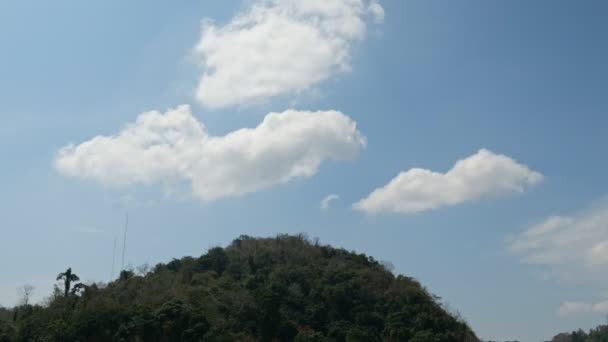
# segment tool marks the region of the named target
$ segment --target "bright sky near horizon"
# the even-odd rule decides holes
[[[224,245],[240,235],[262,236],[303,233],[332,245],[366,253],[394,264],[396,272],[413,276],[463,315],[482,339],[545,341],[559,332],[596,326],[608,316],[608,205],[608,42],[608,4],[602,1],[485,1],[313,0],[153,1],[92,1],[61,0],[50,2],[0,1],[0,115],[6,124],[0,126],[1,184],[0,305],[13,305],[20,285],[33,284],[38,301],[49,294],[56,275],[70,266],[86,281],[111,280],[113,239],[121,236],[126,212],[130,221],[125,264],[152,264],[187,255],[202,255],[211,246]]]

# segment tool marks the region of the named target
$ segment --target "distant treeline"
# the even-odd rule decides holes
[[[574,331],[570,333],[561,333],[555,336],[550,342],[608,342],[608,325],[600,325],[593,329],[592,329],[587,333],[582,330]]]

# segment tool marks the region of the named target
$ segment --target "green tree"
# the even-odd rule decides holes
[[[70,293],[71,286],[72,282],[78,281],[81,279],[74,273],[72,273],[72,269],[70,268],[69,267],[66,271],[59,274],[56,279],[58,281],[63,280],[64,284],[64,297],[68,297]]]

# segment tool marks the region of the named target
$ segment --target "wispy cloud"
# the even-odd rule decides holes
[[[78,232],[86,234],[97,234],[104,235],[109,233],[106,231],[92,226],[82,225],[83,226],[79,226],[74,229]]]
[[[558,313],[562,317],[566,317],[579,315],[584,314],[608,314],[608,300],[604,300],[590,303],[586,302],[578,302],[568,301],[564,302],[560,305]]]
[[[340,197],[336,194],[331,194],[322,199],[320,206],[322,210],[325,210],[329,209],[331,203],[334,201],[338,200]]]
[[[523,262],[552,268],[566,272],[576,270],[589,273],[595,273],[608,266],[608,200],[603,200],[583,211],[567,215],[557,215],[546,218],[541,222],[530,227],[523,232],[508,240],[508,249],[520,257]]]
[[[319,111],[315,112],[288,110],[281,113],[269,113],[257,127],[240,129],[221,136],[211,136],[202,123],[193,116],[188,106],[181,106],[164,113],[153,111],[140,114],[135,122],[128,125],[115,136],[97,136],[80,144],[64,146],[57,154],[54,167],[62,174],[96,181],[105,185],[123,187],[135,184],[149,184],[160,183],[166,186],[182,182],[188,183],[195,197],[208,201],[230,196],[237,196],[293,180],[314,175],[322,162],[326,160],[346,160],[355,158],[366,143],[365,137],[357,130],[356,123],[343,113],[336,111]]]
[[[384,186],[376,189],[366,197],[353,205],[355,209],[370,213],[394,212],[399,213],[413,213],[461,203],[478,199],[489,195],[513,192],[522,192],[528,187],[539,183],[544,177],[538,172],[534,171],[504,155],[497,154],[485,149],[480,149],[477,153],[459,161],[446,173],[441,173],[419,168],[415,168],[402,172]]]
[[[583,282],[587,284],[605,284],[608,280],[604,269],[608,266],[608,200],[603,199],[586,209],[581,211],[566,215],[556,215],[548,217],[540,222],[529,227],[518,235],[507,238],[507,246],[509,251],[520,258],[522,262],[534,266],[540,271],[549,275],[551,279],[569,282]],[[594,302],[566,301],[560,306],[559,311],[560,316],[565,317],[583,314],[608,314],[608,300],[599,300]]]
[[[357,0],[257,0],[247,10],[237,15],[226,25],[219,26],[207,20],[203,25],[200,39],[194,50],[200,61],[203,71],[195,96],[205,106],[215,108],[256,103],[278,95],[301,92],[337,73],[350,70],[350,58],[353,44],[365,37],[367,23],[370,19],[378,24],[384,17],[384,9],[377,1]]]
[[[376,1],[371,1],[368,7],[368,11],[372,14],[373,18],[376,23],[380,23],[384,21],[385,13],[384,8]]]

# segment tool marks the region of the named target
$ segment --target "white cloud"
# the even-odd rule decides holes
[[[540,182],[543,177],[540,173],[536,172],[506,156],[497,154],[485,149],[481,149],[475,154],[459,161],[446,173],[441,173],[419,168],[415,168],[402,172],[383,187],[375,189],[371,194],[353,205],[355,209],[371,213],[391,212],[400,213],[412,213],[447,206],[451,206],[467,201],[475,200],[488,195],[512,192],[522,192],[528,187]]]
[[[327,210],[332,202],[339,199],[340,198],[338,195],[334,194],[331,194],[322,199],[321,204],[320,206],[322,210]]]
[[[379,23],[383,22],[385,16],[385,12],[382,6],[376,1],[372,1],[369,5],[368,8],[369,12],[373,15],[374,19],[375,22]]]
[[[167,185],[183,182],[189,183],[194,195],[203,200],[213,200],[224,197],[241,195],[298,178],[309,177],[316,173],[320,164],[326,160],[346,160],[355,158],[365,145],[365,137],[357,130],[355,122],[347,116],[337,111],[319,111],[315,112],[288,110],[281,113],[269,113],[257,127],[239,129],[223,136],[210,136],[204,125],[193,116],[188,106],[183,105],[163,113],[153,111],[140,114],[135,122],[128,125],[115,136],[98,136],[80,144],[64,146],[57,154],[54,167],[62,174],[97,181],[105,185],[121,187],[136,184],[148,184],[159,183]]]
[[[207,107],[216,108],[260,102],[277,95],[301,92],[339,72],[350,70],[350,56],[353,43],[362,40],[365,35],[368,17],[377,22],[382,21],[385,12],[377,1],[357,0],[258,0],[246,11],[237,15],[226,26],[218,26],[211,22],[204,23],[199,41],[194,51],[203,69],[196,93],[197,99]]]
[[[604,300],[593,303],[580,302],[572,301],[567,301],[562,303],[559,309],[559,315],[563,317],[573,316],[592,313],[593,314],[608,314],[608,300]]]
[[[530,227],[526,230],[508,241],[510,251],[520,256],[523,262],[547,267],[556,273],[570,274],[574,272],[591,275],[604,274],[603,270],[608,264],[608,201],[604,200],[582,212],[566,216],[552,216],[537,224]]]
[[[583,283],[587,287],[591,286],[600,292],[608,280],[605,270],[608,265],[608,199],[603,199],[586,209],[579,212],[566,215],[557,215],[551,216],[536,224],[532,225],[517,235],[507,239],[507,246],[509,251],[520,258],[522,262],[534,266],[549,278],[573,284]],[[563,302],[559,309],[559,315],[563,317],[585,314],[608,314],[608,298],[594,302],[568,301]]]

